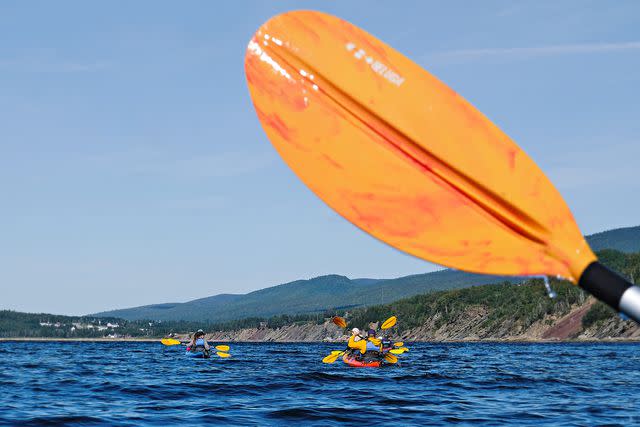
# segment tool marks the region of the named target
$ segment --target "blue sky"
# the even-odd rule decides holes
[[[640,224],[637,169],[640,152],[640,3],[632,1],[337,2],[148,2],[0,2],[0,284],[0,308],[73,314],[158,302],[179,301],[220,293],[245,292],[297,279],[332,273],[356,277],[392,277],[430,271],[436,267],[397,252],[354,228],[313,196],[284,165],[263,134],[250,102],[243,72],[244,49],[253,32],[273,14],[299,8],[326,10],[359,25],[415,60],[467,98],[520,144],[550,176],[566,199],[584,233]]]

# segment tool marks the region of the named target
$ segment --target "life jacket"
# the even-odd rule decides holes
[[[366,344],[366,351],[381,351],[381,350],[380,346],[375,345],[373,342],[369,341],[367,341]]]
[[[369,336],[367,339],[367,350],[370,351],[381,351],[381,348],[382,340],[374,336]]]
[[[358,349],[362,355],[363,354],[367,351],[367,341],[361,339],[357,341],[355,340],[356,336],[352,335],[349,339],[348,343],[348,347],[354,349]]]
[[[201,352],[205,351],[205,340],[201,338],[198,338],[193,346],[187,348],[187,351],[196,352]]]

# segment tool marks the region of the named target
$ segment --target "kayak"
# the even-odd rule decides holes
[[[354,355],[346,354],[343,357],[344,363],[352,367],[367,367],[376,368],[382,366],[382,360],[371,360],[367,361],[361,360],[357,360]]]
[[[195,352],[190,351],[186,351],[185,353],[187,357],[194,358],[208,358],[210,357],[209,353],[207,353],[200,351],[193,351]]]

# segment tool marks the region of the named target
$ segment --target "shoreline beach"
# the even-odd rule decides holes
[[[537,340],[501,339],[465,340],[412,340],[411,343],[430,343],[434,344],[449,343],[487,343],[542,344],[567,343],[640,343],[640,339],[610,338],[603,339],[543,339]],[[43,338],[27,337],[16,337],[12,338],[0,338],[0,342],[139,342],[160,343],[161,338],[61,338],[41,337]],[[279,341],[257,341],[209,339],[207,341],[225,343],[249,343],[258,344],[263,343],[267,344],[280,343],[286,344],[301,343],[318,344],[322,343],[327,344],[334,344],[342,342],[342,341]]]

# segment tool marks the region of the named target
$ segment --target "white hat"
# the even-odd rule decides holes
[[[360,330],[357,328],[353,328],[352,331],[353,334],[360,334]]]

